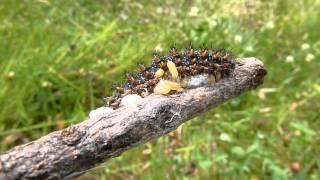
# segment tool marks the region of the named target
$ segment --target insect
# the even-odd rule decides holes
[[[124,85],[115,87],[115,91],[114,95],[108,98],[108,106],[116,110],[120,106],[122,98],[130,94],[136,94],[142,97],[146,96],[152,93],[166,95],[179,89],[182,87],[188,87],[188,82],[195,84],[203,84],[197,81],[196,77],[212,82],[218,81],[222,78],[229,76],[235,67],[236,62],[233,54],[223,49],[211,49],[205,48],[195,49],[190,47],[180,51],[175,48],[171,48],[168,55],[161,56],[157,55],[154,55],[152,62],[150,66],[139,65],[138,71],[134,74],[127,74],[127,81]],[[206,79],[203,77],[209,77]]]

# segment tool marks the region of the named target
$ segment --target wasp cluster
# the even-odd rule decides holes
[[[108,106],[114,109],[118,108],[121,103],[121,99],[126,96],[132,94],[137,94],[143,97],[151,93],[162,94],[168,94],[172,91],[175,91],[184,86],[184,82],[188,79],[195,80],[191,77],[196,77],[200,75],[203,79],[203,75],[213,77],[215,82],[222,78],[230,75],[236,64],[234,57],[231,53],[223,49],[208,49],[204,48],[198,49],[188,48],[182,51],[178,52],[175,48],[171,48],[168,55],[160,57],[155,54],[151,65],[147,67],[143,65],[139,65],[139,71],[135,74],[127,74],[127,82],[122,86],[115,87],[116,92],[113,96],[108,98]]]

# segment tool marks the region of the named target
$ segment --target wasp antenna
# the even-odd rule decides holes
[[[146,68],[143,64],[139,64],[139,68],[140,72],[144,72],[146,69]]]
[[[159,56],[160,55],[154,54],[153,57],[153,62],[157,64],[159,64],[161,60]]]
[[[192,48],[188,48],[187,52],[187,56],[192,57],[194,57],[194,49]]]
[[[126,74],[126,75],[129,82],[133,83],[135,80],[135,78],[129,73]]]
[[[176,56],[177,54],[177,49],[175,47],[171,47],[169,51],[170,55],[172,56]]]
[[[115,89],[120,93],[124,93],[124,88],[119,86],[115,87]]]

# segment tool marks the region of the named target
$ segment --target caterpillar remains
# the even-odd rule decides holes
[[[233,54],[223,49],[215,50],[203,48],[199,49],[188,48],[182,51],[178,52],[175,48],[171,48],[168,55],[160,57],[158,55],[154,55],[151,65],[147,67],[143,65],[139,65],[139,71],[134,74],[127,74],[127,82],[122,86],[115,87],[116,92],[113,96],[108,98],[108,106],[116,110],[120,105],[126,103],[121,103],[122,98],[131,94],[139,95],[141,98],[153,93],[166,95],[183,87],[196,87],[204,83],[201,81],[215,82],[225,77],[229,76],[235,67],[236,62]]]

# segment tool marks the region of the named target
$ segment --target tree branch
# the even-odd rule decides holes
[[[263,78],[266,73],[262,62],[254,58],[243,58],[238,60],[238,63],[234,72],[230,77],[222,79],[212,87],[200,87],[193,89],[187,89],[169,96],[153,95],[147,96],[137,108],[131,107],[120,108],[110,113],[94,117],[60,131],[53,132],[35,141],[13,148],[6,154],[0,155],[0,179],[55,179],[70,178],[78,176],[82,174],[87,170],[111,158],[118,156],[125,151],[148,141],[164,135],[172,131],[189,119],[218,105],[231,98],[235,97],[248,90],[255,88],[263,82]]]

